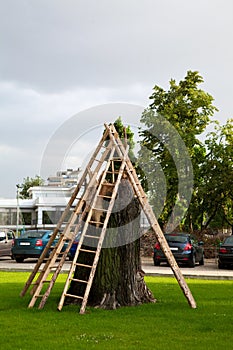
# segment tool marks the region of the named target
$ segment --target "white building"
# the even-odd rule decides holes
[[[43,186],[32,187],[29,190],[30,199],[0,199],[0,229],[11,229],[16,230],[17,228],[50,228],[56,226],[56,225],[70,198],[77,183],[80,169],[76,170],[69,169],[66,171],[59,171],[56,176],[52,176],[48,178],[48,183]]]

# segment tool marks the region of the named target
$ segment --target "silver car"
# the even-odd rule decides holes
[[[0,257],[7,256],[11,257],[12,254],[11,253],[12,243],[15,237],[13,231],[3,232],[5,231],[0,231]]]

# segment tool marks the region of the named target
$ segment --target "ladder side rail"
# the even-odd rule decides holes
[[[70,249],[73,243],[74,239],[82,224],[84,216],[86,215],[87,208],[86,207],[80,216],[72,234],[68,236],[64,234],[59,241],[56,246],[53,252],[40,274],[31,292],[31,294],[37,293],[35,294],[38,295],[40,291],[43,286],[43,283],[47,277],[47,276],[46,272],[50,272],[56,261],[57,260],[54,261],[53,257],[58,255],[61,251],[63,247],[64,241],[67,238],[69,241],[65,251],[63,252],[62,253],[61,259],[56,269],[53,273],[53,275],[47,288],[43,296],[38,308],[40,309],[43,308],[51,291],[54,284],[61,270]],[[31,305],[32,306],[33,306],[36,300],[35,298]],[[63,242],[63,244],[60,243]]]
[[[107,171],[107,169],[110,163],[108,160],[106,168],[103,172],[100,182],[98,185],[97,189],[90,203],[90,207],[85,224],[84,225],[82,235],[81,235],[78,247],[76,251],[77,257],[79,253],[79,249],[83,243],[88,226],[93,212],[93,209],[95,205],[102,185],[106,177]],[[111,147],[111,150],[109,159],[111,158],[115,151],[115,147]]]
[[[63,235],[58,242],[49,259],[46,263],[41,273],[38,277],[34,287],[30,293],[35,295],[28,307],[32,307],[35,303],[37,296],[40,292],[43,286],[43,283],[47,276],[50,271],[50,267],[55,263],[57,255],[61,250],[63,246],[65,237],[73,241],[75,237],[75,233],[70,235],[70,227],[76,219],[76,212],[74,211],[70,220],[66,226],[65,230]],[[96,180],[96,176],[101,167],[102,164],[109,152],[111,151],[111,155],[114,151],[114,148],[110,143],[105,150],[97,165],[96,170],[93,174],[93,176],[88,185],[87,189],[83,195],[83,203],[86,198],[89,194],[91,187]],[[43,297],[39,306],[39,309],[43,307],[52,288],[59,273],[65,261],[65,259],[68,253],[68,248],[67,251],[63,253],[61,261],[58,265],[57,269],[54,271],[53,276]],[[87,211],[87,207],[86,207],[80,218],[75,232],[77,232],[80,227],[82,223],[82,220]],[[81,235],[79,245],[81,245],[83,235]],[[87,229],[87,224],[84,228],[84,235]],[[73,243],[70,242],[69,249]],[[60,244],[61,240],[63,243],[62,245]],[[76,206],[76,210],[79,205]],[[53,260],[55,255],[55,261]]]
[[[43,283],[47,278],[50,272],[51,272],[49,268],[48,268],[44,270],[43,271],[42,277],[40,281],[36,287],[35,291],[32,292],[34,293],[30,302],[28,306],[28,308],[32,308],[34,305],[43,287]],[[55,254],[51,259],[50,261],[51,265],[54,265],[56,261],[57,257]],[[60,244],[61,245],[63,245],[65,243],[61,241]]]
[[[85,181],[87,174],[89,174],[89,170],[94,162],[96,157],[101,149],[105,140],[108,135],[108,131],[106,129],[103,135],[88,164],[84,172],[69,201],[65,209],[60,218],[56,227],[53,232],[53,233],[48,242],[47,245],[39,258],[33,270],[25,284],[24,288],[23,289],[20,294],[22,298],[26,293],[31,284],[35,277],[48,252],[50,247],[54,240],[70,210],[82,186]],[[104,159],[109,151],[105,150],[105,151],[101,159]],[[96,168],[99,170],[102,164],[98,164]],[[92,173],[92,178],[94,178],[95,173]]]
[[[68,253],[71,247],[75,237],[81,226],[83,222],[84,216],[86,215],[88,208],[86,207],[80,216],[78,221],[72,234],[73,235],[69,237],[69,239],[66,234],[64,234],[64,238],[68,238],[69,242],[65,252],[62,255],[61,260],[58,265],[55,271],[54,272],[46,291],[43,296],[38,308],[40,309],[44,307],[45,304],[53,286],[59,274],[64,263]],[[51,266],[51,260],[50,260],[48,265],[42,270],[46,271],[49,267],[50,264]],[[55,252],[57,253],[62,247],[62,246],[55,248]],[[84,234],[85,236],[86,229],[88,228],[84,229],[81,236]],[[41,277],[38,283],[43,278],[42,274],[41,273]],[[87,196],[88,196],[88,192],[85,192]],[[85,195],[84,198],[85,200]],[[57,244],[58,245],[59,241]],[[80,241],[79,244],[80,246]],[[38,295],[38,290],[37,293]]]
[[[92,215],[93,209],[95,205],[101,189],[101,187],[104,182],[105,181],[108,169],[111,163],[111,159],[115,151],[115,147],[114,145],[112,146],[111,144],[111,151],[109,159],[107,163],[107,165],[101,177],[99,185],[93,199],[83,230],[82,234],[80,238],[79,244],[75,253],[74,259],[73,260],[68,274],[60,301],[58,305],[58,310],[61,310],[63,306],[65,298],[65,296],[69,287],[69,284],[75,269],[77,260],[83,243],[88,226]]]
[[[45,264],[44,268],[43,269],[37,278],[37,279],[31,291],[31,294],[34,294],[36,290],[38,285],[42,279],[43,277],[43,273],[48,267],[51,263],[51,260],[55,253],[56,254],[60,246],[60,242],[64,240],[64,236],[68,238],[68,236],[70,233],[70,228],[74,223],[76,219],[76,214],[77,213],[73,212],[64,230],[49,257]],[[21,292],[21,296],[25,295],[26,291],[30,286],[38,270],[38,268],[36,272],[30,275],[28,280],[26,284],[26,288]],[[44,254],[40,256],[38,266],[40,267],[46,256],[46,252]],[[72,243],[74,239],[78,229],[80,228],[81,224],[81,220],[79,220],[79,224],[75,232],[72,236]],[[81,198],[78,204],[77,203],[76,209],[80,207],[83,203]],[[47,247],[47,251],[48,253],[50,247],[51,247],[51,243],[49,246],[49,242],[48,241]],[[85,213],[82,213],[82,218],[84,217]],[[52,243],[55,242],[53,238]],[[84,201],[85,199],[85,195],[83,200]],[[69,252],[67,252],[66,257],[68,253]],[[61,246],[60,251],[62,248]]]
[[[98,244],[92,268],[84,295],[83,301],[80,310],[80,314],[84,314],[88,298],[92,284],[97,266],[99,259],[99,257],[102,246],[105,236],[109,219],[114,205],[118,190],[123,174],[126,164],[126,158],[128,155],[128,151],[129,147],[127,147],[120,167],[118,175],[112,194],[108,209],[106,215]]]
[[[192,308],[196,308],[196,303],[188,286],[171,251],[158,222],[153,212],[146,195],[137,176],[135,169],[132,164],[128,156],[126,164],[127,171],[130,179],[136,194],[147,218],[155,234],[156,238],[157,238],[164,253],[175,276],[184,294],[187,299],[189,304]],[[118,137],[117,141],[121,152],[120,153],[117,147],[118,154],[125,153],[125,148],[119,137]],[[114,138],[111,132],[110,133],[110,138]]]
[[[173,255],[168,244],[153,212],[149,204],[145,198],[141,201],[141,203],[142,207],[147,218],[164,253],[173,272],[184,294],[187,299],[189,304],[192,308],[196,308],[196,303],[189,288]]]
[[[132,184],[141,204],[147,218],[150,223],[155,235],[159,242],[162,248],[172,270],[179,284],[191,307],[194,308],[196,307],[196,304],[179,268],[171,251],[160,227],[150,206],[145,193],[139,181],[135,170],[129,158],[128,157],[127,164],[127,168],[130,179]],[[119,150],[117,147],[117,151],[119,155],[125,152],[125,147],[118,136],[116,142],[119,146]],[[111,125],[111,130],[109,127],[109,134],[110,138],[114,141],[115,137],[113,136],[115,128]],[[105,127],[108,128],[107,124]]]
[[[29,307],[33,306],[39,293],[43,286],[43,282],[47,277],[50,271],[48,267],[55,263],[54,259],[54,255],[56,261],[56,254],[62,249],[62,245],[58,242],[56,247],[51,258],[47,263],[44,269],[44,273],[41,278],[39,275],[40,280],[34,292],[36,294],[29,305]],[[67,253],[63,255],[60,263],[55,271],[48,287],[42,298],[39,308],[43,307],[47,299],[52,288],[64,262],[66,257],[68,253],[68,248]],[[101,167],[101,163],[106,159],[107,154],[111,151],[111,155],[115,150],[113,146],[109,144],[101,158],[102,159],[97,166],[99,172]],[[90,210],[88,214],[88,217],[83,230],[78,246],[81,247],[84,237],[86,231],[88,226],[88,221],[91,217],[92,211]],[[93,176],[89,184],[88,189],[90,189],[96,177],[95,174],[98,174],[93,172]],[[84,212],[79,220],[79,224],[76,230],[81,226],[81,223],[87,209],[85,208]],[[84,199],[89,195],[89,191],[85,191],[83,198]],[[65,238],[68,235],[67,232],[63,234]],[[73,243],[75,236],[75,234],[73,234],[72,240]],[[93,200],[95,201],[98,195],[95,195]],[[77,248],[76,254],[78,252],[80,248]],[[71,244],[67,247],[70,248]],[[72,221],[74,222],[76,218]],[[68,232],[69,227],[67,227]],[[104,173],[102,177],[104,177]]]

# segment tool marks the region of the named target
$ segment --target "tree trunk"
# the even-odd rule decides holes
[[[144,280],[144,273],[141,268],[140,249],[140,206],[138,200],[134,197],[132,188],[128,180],[124,178],[119,187],[117,197],[109,222],[104,243],[104,248],[102,248],[95,276],[88,300],[88,305],[109,309],[115,309],[121,306],[131,306],[156,301],[151,292],[147,287]],[[81,295],[83,286],[73,281],[71,285],[68,293],[77,295]],[[92,263],[93,255],[85,253],[80,258],[85,264]],[[65,304],[78,303],[77,299],[66,298]],[[91,236],[94,230],[100,230],[90,225]],[[82,273],[85,276],[87,272],[84,267]],[[79,278],[81,272],[79,269]]]

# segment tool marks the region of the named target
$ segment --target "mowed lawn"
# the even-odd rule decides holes
[[[197,303],[197,309],[190,308],[175,278],[161,277],[146,277],[146,281],[158,302],[154,304],[146,304],[135,307],[126,307],[112,311],[88,308],[86,315],[79,315],[77,306],[65,306],[61,312],[56,309],[63,287],[66,275],[60,275],[43,310],[27,308],[30,298],[29,293],[22,299],[19,294],[30,274],[23,272],[0,272],[0,349],[4,350],[13,349],[19,350],[34,349],[38,350],[43,349],[122,349],[159,349],[180,350],[184,349],[217,350],[221,349],[228,350],[233,349],[233,281],[215,281],[186,279]]]

